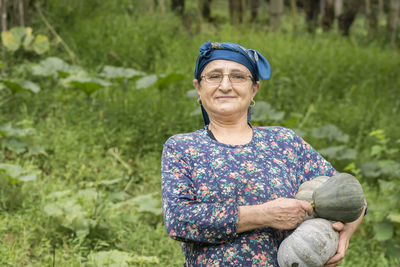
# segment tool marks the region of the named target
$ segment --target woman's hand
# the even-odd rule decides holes
[[[365,208],[364,206],[364,209],[361,215],[356,221],[349,223],[344,224],[340,222],[336,222],[332,224],[333,229],[339,232],[339,240],[337,252],[324,266],[327,267],[332,267],[340,265],[340,264],[343,259],[348,248],[350,239],[352,235],[361,222],[364,216]]]
[[[296,228],[303,220],[306,215],[311,215],[313,212],[313,208],[307,201],[285,198],[281,198],[258,205],[248,206],[239,206],[239,218],[237,230],[237,233],[243,232],[264,227],[270,227],[285,230]]]
[[[266,226],[268,226],[276,229],[289,230],[295,228],[302,223],[305,216],[313,214],[313,209],[310,203],[306,201],[286,198],[279,198],[262,204],[262,210]]]

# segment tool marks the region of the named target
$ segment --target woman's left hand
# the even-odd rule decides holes
[[[352,233],[349,236],[346,232],[347,225],[340,222],[336,222],[332,225],[333,229],[339,232],[339,237],[338,248],[336,254],[323,266],[328,267],[339,266],[344,257],[348,247],[350,238]]]
[[[348,248],[350,239],[353,234],[358,226],[359,226],[363,219],[366,207],[364,207],[364,208],[361,215],[358,219],[353,222],[348,223],[344,224],[341,222],[336,222],[332,224],[333,229],[339,232],[339,237],[338,248],[336,254],[323,266],[326,267],[332,267],[340,265],[343,259]]]

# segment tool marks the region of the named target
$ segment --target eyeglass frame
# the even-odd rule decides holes
[[[209,82],[206,77],[206,75],[201,75],[199,80],[198,82],[200,83],[204,76],[204,80],[208,83],[214,85],[220,85],[222,82],[225,76],[228,76],[228,80],[232,83],[230,84],[243,84],[246,82],[242,82],[236,83],[238,82],[232,82],[231,77],[232,73],[221,73],[223,76],[221,81],[217,83]],[[253,84],[256,84],[256,81],[252,75],[246,75],[246,77],[249,77]]]

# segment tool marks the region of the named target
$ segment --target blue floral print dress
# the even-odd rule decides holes
[[[307,143],[291,130],[280,127],[253,127],[253,136],[251,141],[244,145],[229,145],[217,142],[209,137],[205,128],[191,133],[175,135],[168,139],[164,146],[162,157],[162,191],[163,213],[166,230],[172,238],[183,242],[182,248],[185,259],[185,266],[278,266],[277,253],[280,243],[289,232],[267,227],[237,234],[238,206],[261,204],[281,197],[293,199],[301,183],[322,175],[331,176],[337,172],[330,164]]]

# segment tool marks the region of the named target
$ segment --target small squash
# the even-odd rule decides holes
[[[307,201],[311,203],[314,190],[324,183],[324,182],[328,180],[330,178],[327,176],[319,176],[313,179],[314,180],[307,181],[301,184],[295,196],[295,198],[299,200],[303,200]]]
[[[280,267],[321,267],[331,258],[336,254],[338,244],[339,234],[332,228],[332,224],[330,221],[320,218],[306,220],[300,225],[286,238],[281,242],[278,252],[278,262]]]
[[[314,190],[312,199],[313,199],[314,210],[316,217],[324,218],[329,220],[338,221],[345,223],[351,222],[360,217],[364,207],[365,199],[361,185],[355,177],[346,173],[341,173],[330,178],[320,186]]]

